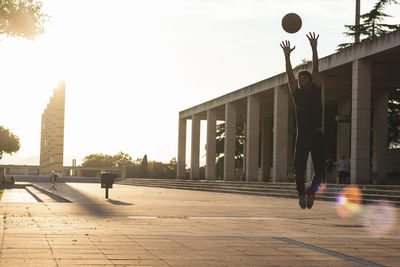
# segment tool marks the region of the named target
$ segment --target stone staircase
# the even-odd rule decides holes
[[[263,183],[253,182],[231,181],[222,181],[218,180],[214,181],[202,180],[188,180],[166,179],[128,178],[118,182],[119,184],[130,185],[154,187],[158,187],[174,189],[193,190],[224,193],[241,194],[274,197],[293,198],[297,198],[297,192],[294,183]],[[372,204],[378,201],[382,201],[400,207],[400,185],[355,185],[361,190],[362,196],[362,203],[367,204]],[[338,195],[347,185],[327,184],[322,192],[316,195],[317,200],[332,201],[336,201]]]

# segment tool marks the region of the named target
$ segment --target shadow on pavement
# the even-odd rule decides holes
[[[124,202],[117,200],[107,199],[108,202],[115,205],[134,205],[134,204],[126,202]]]
[[[96,216],[109,216],[113,215],[120,214],[120,210],[115,210],[115,206],[107,204],[109,203],[111,204],[122,205],[133,205],[135,204],[114,200],[107,199],[109,201],[103,201],[105,200],[90,196],[90,195],[75,188],[65,183],[60,183],[56,185],[58,186],[59,191],[67,195],[71,196],[73,203],[78,205],[90,214]]]

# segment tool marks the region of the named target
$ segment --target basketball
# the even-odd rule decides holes
[[[302,25],[302,21],[299,15],[298,15],[294,13],[289,13],[285,15],[282,20],[282,27],[286,32],[291,33],[295,33],[299,31]]]

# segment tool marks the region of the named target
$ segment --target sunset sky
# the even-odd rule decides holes
[[[323,57],[334,53],[338,44],[352,41],[344,36],[344,24],[354,24],[355,0],[310,0],[306,1],[284,0],[117,0],[111,1],[93,0],[48,0],[44,2],[44,11],[51,16],[45,34],[32,41],[1,36],[0,48],[1,54],[0,74],[1,110],[0,123],[20,137],[22,147],[18,153],[3,158],[0,163],[25,163],[27,158],[40,156],[40,125],[41,115],[59,81],[66,80],[65,130],[64,141],[64,165],[71,165],[72,157],[80,162],[84,156],[94,153],[115,154],[121,151],[130,154],[135,159],[147,154],[149,159],[166,162],[177,155],[177,135],[179,111],[201,103],[280,73],[284,72],[284,59],[279,43],[287,39],[297,46],[291,57],[293,65],[297,65],[303,58],[310,59],[311,51],[305,34],[312,30],[319,33],[319,56]],[[299,14],[303,20],[303,28],[297,34],[286,34],[281,27],[281,17],[292,12]],[[385,21],[389,23],[400,23],[400,5],[392,5],[384,10],[393,17]],[[361,14],[369,11],[376,0],[361,0]],[[204,148],[205,133],[203,131],[201,148]],[[205,151],[201,150],[201,159],[204,160]]]

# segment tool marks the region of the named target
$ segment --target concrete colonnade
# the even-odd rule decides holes
[[[225,120],[224,164],[223,173],[224,180],[237,180],[242,174],[237,172],[241,166],[235,166],[236,132],[239,117],[245,126],[245,144],[243,154],[243,171],[247,182],[259,182],[263,181],[282,182],[293,181],[292,165],[294,148],[293,115],[292,101],[288,87],[286,74],[283,73],[180,112],[178,134],[177,179],[186,179],[186,136],[187,120],[191,120],[190,173],[190,179],[199,179],[200,151],[200,120],[207,118],[206,172],[204,177],[208,180],[216,180],[216,120]],[[400,32],[399,31],[375,41],[376,45],[362,43],[339,53],[320,59],[320,70],[323,77],[322,99],[325,113],[323,125],[329,127],[329,157],[340,159],[343,155],[350,160],[350,183],[368,184],[371,180],[371,171],[378,183],[383,182],[386,176],[388,163],[387,125],[388,121],[388,100],[389,90],[400,87],[400,79],[394,70],[399,68]],[[371,125],[373,128],[371,137]]]

